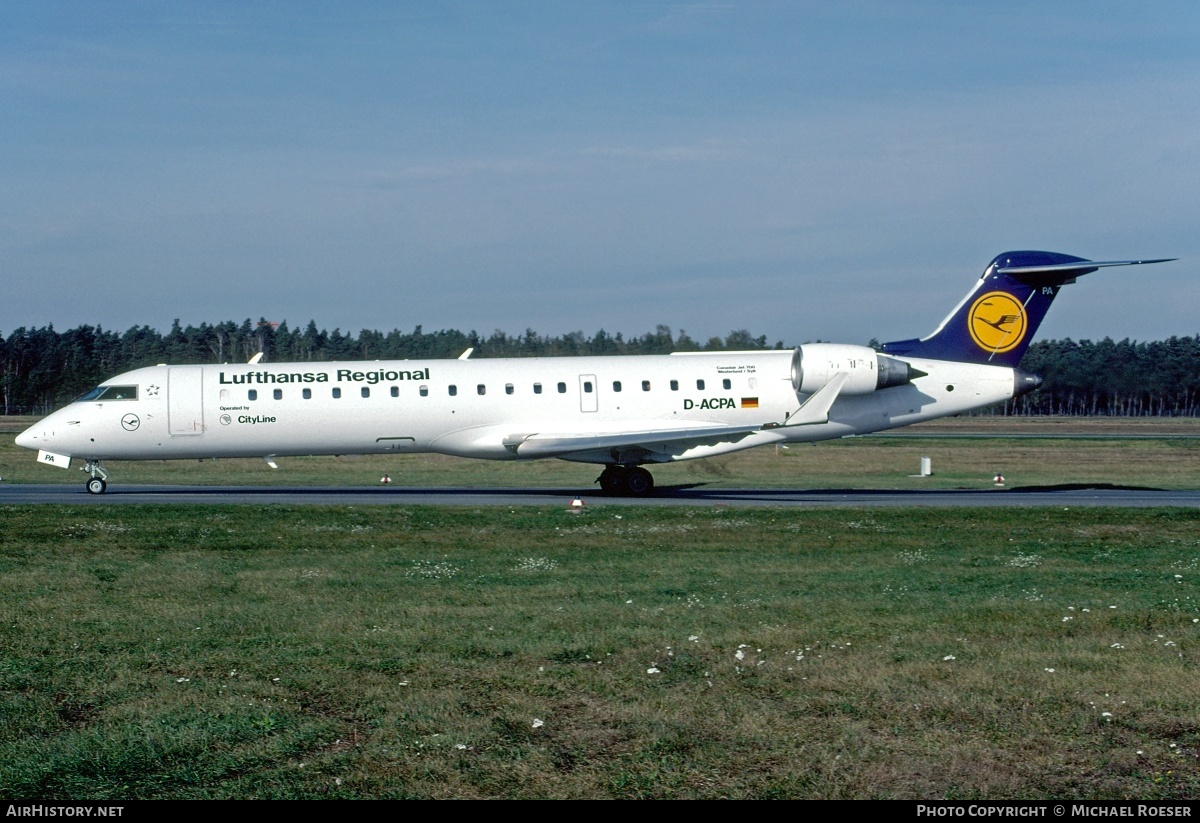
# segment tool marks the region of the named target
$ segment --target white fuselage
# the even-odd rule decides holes
[[[821,440],[876,431],[959,413],[1008,399],[1015,393],[1013,368],[912,358],[905,361],[921,374],[909,383],[850,396],[839,394],[820,423],[785,425],[810,394],[797,393],[793,381],[793,350],[636,356],[256,364],[148,367],[121,374],[102,385],[136,389],[72,403],[18,435],[18,445],[88,461],[118,460],[425,452],[504,460],[554,457],[592,463],[656,463],[704,457],[772,443]]]

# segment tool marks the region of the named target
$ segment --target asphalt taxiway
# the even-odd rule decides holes
[[[843,507],[1061,507],[1102,506],[1128,508],[1161,507],[1200,508],[1200,490],[1165,490],[1136,488],[1071,486],[930,490],[791,489],[716,489],[701,485],[661,487],[646,498],[613,498],[602,495],[598,489],[556,488],[429,488],[396,486],[350,488],[316,487],[110,485],[105,495],[89,495],[81,484],[60,485],[0,483],[0,505],[25,504],[55,504],[110,506],[132,504],[213,505],[352,505],[569,506],[577,496],[587,506],[714,506]]]

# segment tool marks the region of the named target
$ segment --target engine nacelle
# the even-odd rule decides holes
[[[844,373],[848,376],[839,394],[851,396],[868,394],[879,389],[907,384],[915,377],[923,375],[905,362],[879,353],[869,347],[843,344],[817,344],[804,344],[795,349],[792,364],[792,382],[797,394],[811,394],[824,386],[837,374]]]

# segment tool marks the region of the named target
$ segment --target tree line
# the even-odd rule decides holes
[[[19,328],[0,340],[0,414],[47,414],[117,373],[157,364],[244,363],[261,351],[263,362],[317,362],[367,360],[457,358],[467,349],[474,349],[473,357],[504,357],[661,354],[680,351],[770,349],[765,336],[753,337],[745,330],[734,331],[723,338],[713,337],[702,343],[660,324],[654,332],[631,338],[601,330],[589,337],[578,331],[551,338],[528,329],[522,336],[497,330],[487,338],[474,331],[443,330],[426,333],[420,325],[411,332],[362,330],[358,335],[321,329],[312,320],[303,329],[261,319],[256,323],[248,319],[239,324],[231,322],[182,327],[177,319],[166,334],[144,325],[120,333],[86,325],[60,333],[53,328]]]
[[[1021,368],[1041,376],[1044,382],[1039,390],[1004,404],[1002,413],[1028,415],[1118,416],[1200,416],[1200,340],[1199,336],[1175,337],[1153,342],[1115,341],[1109,338],[1098,341],[1068,339],[1039,341],[1032,344],[1021,361]]]
[[[0,410],[4,414],[47,414],[115,374],[158,363],[185,364],[245,362],[261,351],[265,362],[309,362],[367,360],[456,358],[470,347],[474,357],[505,357],[664,354],[674,351],[701,351],[783,349],[785,344],[739,330],[701,342],[661,324],[651,333],[629,338],[600,330],[590,337],[579,331],[551,337],[528,330],[521,336],[497,330],[488,336],[455,330],[425,331],[418,325],[412,332],[363,330],[357,334],[319,329],[313,320],[302,328],[249,320],[182,327],[177,319],[166,334],[144,325],[120,333],[86,325],[58,333],[53,327],[19,328],[0,340]],[[1200,416],[1200,335],[1152,342],[1051,340],[1032,343],[1022,362],[1022,368],[1044,377],[1041,389],[996,407],[991,413],[1023,415]]]

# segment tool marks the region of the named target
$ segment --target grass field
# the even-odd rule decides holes
[[[1200,421],[1189,419],[1128,419],[994,418],[955,418],[898,430],[896,436],[852,438],[780,449],[766,447],[717,458],[652,467],[659,487],[700,484],[720,488],[990,488],[997,472],[1005,477],[1009,487],[1078,484],[1133,486],[1171,489],[1200,488]],[[549,487],[594,490],[600,467],[554,460],[511,463],[461,459],[435,455],[388,456],[280,458],[280,471],[273,471],[261,460],[107,462],[114,484],[289,485],[323,485],[345,487],[376,485],[385,473],[399,486]],[[85,476],[74,468],[65,471],[34,462],[34,453],[14,446],[11,435],[34,421],[29,418],[0,418],[0,476],[8,483],[83,483]],[[915,478],[923,456],[931,457],[934,475]],[[1082,439],[1061,439],[1063,435],[1083,435]]]
[[[1200,513],[1187,510],[973,510],[835,511],[621,508],[575,514],[559,509],[446,509],[413,507],[7,507],[0,511],[0,795],[7,799],[416,797],[433,798],[1200,798],[1200,669]]]
[[[0,512],[0,795],[3,799],[270,798],[621,798],[1200,799],[1200,512],[1190,510],[942,509],[854,510],[598,507],[582,513],[540,508],[197,506],[2,506]],[[913,428],[920,438],[864,438],[657,468],[658,483],[820,487],[988,486],[999,469],[1014,486],[1086,482],[1182,489],[1200,487],[1199,441],[1115,437],[1132,434],[1189,434],[1196,421],[1097,423],[1086,429],[974,419]],[[415,456],[289,460],[274,474],[259,461],[114,464],[114,482],[375,484],[383,470],[405,485],[589,486],[596,468],[562,463],[499,464]],[[82,482],[81,474],[44,467],[0,436],[0,474],[8,482]],[[935,477],[910,478],[925,454],[933,458]],[[1084,433],[1084,441],[1026,436]]]

